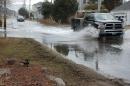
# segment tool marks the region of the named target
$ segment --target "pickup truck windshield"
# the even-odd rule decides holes
[[[98,20],[115,20],[114,16],[113,16],[110,14],[95,14],[95,19]]]

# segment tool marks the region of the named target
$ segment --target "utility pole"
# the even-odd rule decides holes
[[[29,20],[31,16],[31,0],[29,0]]]
[[[26,0],[24,0],[23,7],[26,8]]]
[[[98,0],[98,12],[101,12],[101,5],[102,1],[100,0]]]
[[[5,32],[7,28],[6,25],[6,21],[7,15],[6,4],[6,0],[4,0],[4,28]]]
[[[79,10],[82,10],[83,0],[79,0]]]

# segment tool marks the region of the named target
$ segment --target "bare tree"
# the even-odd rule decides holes
[[[11,0],[4,0],[0,0],[0,5],[3,5],[3,2],[6,1],[7,4],[11,4]]]
[[[0,16],[1,16],[1,14],[3,15],[4,14],[3,18],[4,17],[4,28],[6,32],[6,16],[7,16],[7,4],[9,4],[10,3],[10,0],[0,0]],[[3,11],[5,11],[3,12]],[[3,13],[3,14],[2,13]]]

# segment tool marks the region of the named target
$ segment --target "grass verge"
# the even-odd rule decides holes
[[[11,59],[11,58],[20,60],[23,59],[28,59],[30,60],[32,64],[38,64],[42,65],[48,69],[48,74],[54,75],[54,76],[62,78],[65,81],[66,85],[67,86],[124,86],[124,83],[122,82],[118,82],[114,80],[107,79],[107,78],[99,74],[98,74],[89,68],[85,67],[84,66],[73,63],[73,62],[66,59],[62,55],[57,53],[57,52],[50,49],[45,45],[44,44],[42,45],[39,43],[31,39],[26,39],[8,38],[0,38],[0,61],[1,65],[3,63],[5,59]]]

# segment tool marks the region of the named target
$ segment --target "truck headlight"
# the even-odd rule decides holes
[[[104,29],[105,28],[105,24],[103,23],[98,23],[98,28],[100,29]]]

